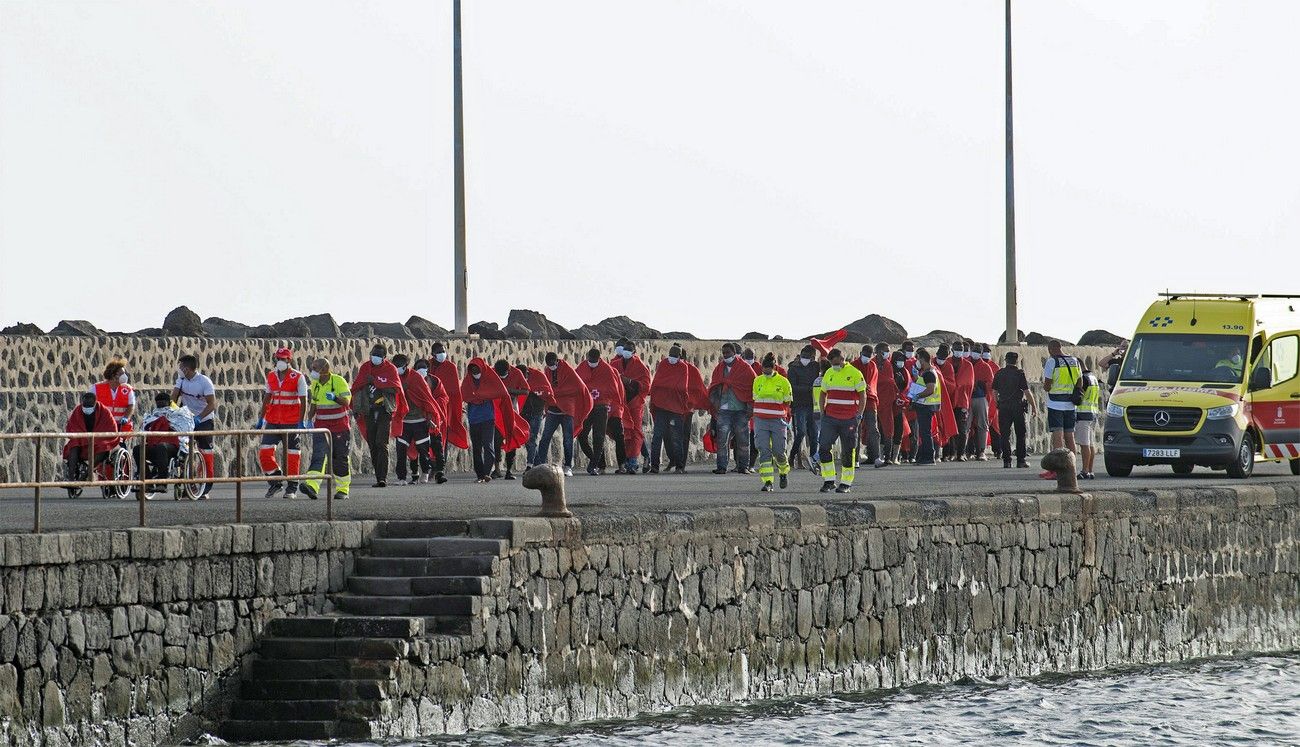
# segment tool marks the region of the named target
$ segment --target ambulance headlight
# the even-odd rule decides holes
[[[1232,418],[1236,416],[1240,410],[1240,403],[1231,403],[1233,404],[1208,409],[1206,413],[1206,418],[1210,420],[1216,420]]]

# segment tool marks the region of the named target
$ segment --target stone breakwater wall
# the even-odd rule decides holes
[[[1300,489],[1287,485],[1122,493],[1017,495],[913,501],[883,501],[549,519],[488,519],[471,522],[470,533],[506,537],[466,633],[430,637],[397,662],[368,727],[373,736],[408,737],[511,725],[623,717],[689,705],[949,682],[964,677],[1028,676],[1260,651],[1294,651],[1300,644]],[[238,672],[253,668],[259,634],[272,618],[324,613],[377,528],[373,521],[87,532],[4,537],[0,629],[0,744],[159,744],[190,738],[225,719]]]
[[[98,337],[38,337],[0,336],[0,432],[61,432],[78,396],[98,380],[107,361],[118,354],[127,358],[142,413],[152,409],[152,398],[157,391],[169,391],[174,383],[177,357],[190,352],[199,357],[201,370],[213,379],[218,398],[218,428],[249,428],[256,422],[264,389],[265,374],[275,350],[285,344],[295,351],[295,365],[303,369],[312,357],[327,356],[338,373],[350,378],[375,342],[385,342],[391,355],[402,351],[413,359],[429,356],[432,342],[383,339],[228,339],[118,336]],[[612,341],[523,341],[445,340],[449,356],[461,365],[479,355],[490,361],[500,358],[541,367],[547,351],[556,351],[569,361],[579,361],[593,345],[612,352]],[[34,472],[35,450],[31,443],[0,440],[0,481],[28,480]],[[701,368],[706,380],[716,362],[721,341],[684,341],[688,358]],[[1021,347],[1026,374],[1039,395],[1045,347]],[[796,357],[804,341],[753,342],[748,344],[760,354],[774,351],[783,362]],[[1045,415],[1041,395],[1038,410],[1030,415],[1031,444],[1036,451],[1044,451],[1047,443]],[[639,354],[652,365],[667,355],[671,340],[639,341]],[[233,474],[234,439],[217,440],[219,474]],[[365,474],[373,471],[367,450],[353,430],[352,465]],[[709,418],[695,417],[690,453],[692,459],[704,459],[701,436]],[[1067,348],[1090,367],[1111,351],[1101,348]],[[452,448],[450,469],[461,471],[471,470],[467,453]],[[49,476],[58,465],[58,448],[45,449],[42,472]],[[258,474],[255,445],[249,443],[245,451],[245,474]],[[999,346],[997,356],[1012,348]],[[559,459],[558,441],[552,457]]]
[[[249,525],[0,536],[0,745],[151,745],[202,732],[207,714],[221,710],[268,619],[321,612],[327,608],[327,593],[341,591],[356,551],[369,539],[373,522],[341,522]]]

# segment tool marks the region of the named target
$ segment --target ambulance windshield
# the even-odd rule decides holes
[[[1138,334],[1130,346],[1121,375],[1122,379],[1133,380],[1220,384],[1241,384],[1244,379],[1244,358],[1249,337],[1242,335],[1187,334]]]

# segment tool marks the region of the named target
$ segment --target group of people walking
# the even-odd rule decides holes
[[[262,436],[257,459],[264,475],[282,478],[301,474],[301,428],[327,429],[330,435],[314,432],[307,480],[270,480],[266,496],[317,497],[326,469],[334,476],[335,498],[347,498],[352,484],[348,457],[353,421],[368,446],[377,488],[387,487],[391,443],[398,481],[445,483],[449,447],[469,450],[477,483],[514,478],[517,470],[547,462],[557,433],[563,473],[573,475],[575,447],[583,452],[588,474],[684,473],[694,418],[708,416],[703,447],[715,453],[715,474],[758,472],[763,492],[787,487],[791,468],[806,468],[822,478],[822,492],[851,492],[858,466],[926,465],[941,461],[986,460],[989,451],[1007,467],[1026,467],[1026,415],[1034,400],[1015,351],[995,363],[989,347],[964,339],[938,345],[934,353],[906,341],[897,350],[884,343],[864,346],[850,359],[838,345],[843,333],[810,342],[783,367],[771,352],[757,360],[753,350],[724,342],[708,380],[677,343],[651,369],[631,339],[618,339],[609,357],[596,347],[574,364],[549,351],[540,369],[522,361],[470,359],[462,370],[438,342],[427,357],[414,358],[376,343],[349,383],[326,358],[314,357],[305,373],[295,368],[290,348],[278,348],[268,371],[256,428],[275,432]],[[212,380],[200,373],[195,355],[181,356],[173,390],[160,393],[143,426],[153,431],[212,430],[217,404]],[[1075,420],[1096,417],[1097,385],[1057,343],[1044,380],[1054,444],[1073,440]],[[114,359],[69,418],[68,431],[132,430],[137,403],[124,360]],[[70,475],[87,458],[85,440],[71,439],[65,451]],[[148,463],[164,463],[180,440],[163,437],[149,446],[161,450]],[[214,474],[212,437],[195,437],[209,476]],[[114,445],[103,439],[94,446],[97,461]]]

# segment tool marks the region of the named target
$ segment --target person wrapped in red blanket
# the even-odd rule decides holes
[[[693,410],[702,412],[710,407],[709,397],[700,370],[684,358],[684,352],[680,344],[674,344],[670,349],[667,357],[657,364],[651,385],[650,406],[653,425],[650,455],[651,473],[659,473],[661,454],[666,441],[669,468],[682,475],[685,471]]]
[[[376,479],[373,487],[385,488],[388,469],[388,440],[400,434],[408,407],[396,366],[387,357],[386,345],[377,344],[372,348],[369,360],[362,363],[350,386],[352,407],[358,415],[356,421],[361,434],[368,442]],[[404,453],[399,449],[398,458],[404,458]]]
[[[459,387],[461,377],[455,363],[450,360],[442,343],[433,343],[430,374],[438,378],[447,395],[445,411],[448,417],[444,430],[444,446],[449,445],[464,449],[469,449],[468,435],[465,422],[464,408]]]
[[[513,450],[527,442],[528,426],[512,406],[509,393],[501,377],[482,358],[474,357],[467,366],[465,375],[460,384],[461,399],[466,403],[472,456],[477,483],[489,483],[495,460],[496,433],[502,434],[504,449]]]
[[[511,365],[504,359],[498,359],[493,365],[494,370],[502,380],[510,396],[510,404],[515,411],[519,413],[521,403],[530,391],[525,374],[517,368]],[[517,449],[505,450],[504,436],[498,430],[495,447],[495,460],[492,476],[495,480],[502,477],[507,480],[514,480]],[[505,470],[503,475],[501,468],[503,460],[505,464]],[[521,446],[527,445],[527,440]]]
[[[586,420],[593,407],[593,400],[590,390],[567,361],[561,360],[555,352],[548,352],[545,359],[550,399],[546,410],[542,433],[534,452],[531,466],[538,466],[548,459],[554,433],[558,430],[562,433],[563,468],[565,476],[572,476],[575,423],[581,424]],[[533,385],[532,391],[542,391]]]
[[[603,474],[607,466],[606,441],[607,435],[614,441],[617,465],[626,463],[626,457],[621,418],[625,407],[625,393],[620,376],[610,364],[602,359],[598,349],[593,348],[588,351],[585,363],[577,365],[577,372],[592,395],[593,405],[588,417],[579,429],[579,444],[588,461],[588,475]]]
[[[722,358],[713,369],[708,390],[713,422],[710,427],[715,443],[717,453],[714,474],[727,474],[734,437],[737,463],[736,468],[739,473],[748,475],[750,458],[748,427],[749,420],[752,413],[754,372],[750,366],[737,356],[736,346],[731,343],[724,343],[721,350]]]
[[[636,474],[640,466],[639,459],[643,452],[647,454],[643,424],[646,404],[650,396],[651,376],[649,368],[636,354],[635,343],[623,338],[615,348],[616,357],[610,363],[619,375],[624,389],[625,405],[622,416],[622,426],[625,460],[616,473]],[[649,471],[649,462],[648,458],[642,469]]]
[[[426,483],[436,475],[432,447],[433,433],[438,431],[446,416],[441,404],[434,399],[425,374],[420,373],[419,362],[415,367],[409,366],[408,356],[399,353],[393,357],[393,363],[397,370],[408,409],[402,419],[402,430],[396,439],[397,464],[396,469],[398,480],[415,484],[421,481]]]
[[[105,462],[110,451],[121,443],[118,437],[93,438],[93,455],[92,450],[92,439],[88,436],[71,437],[62,449],[62,456],[65,462],[66,476],[69,481],[79,481],[88,479],[88,475],[82,473],[87,461],[97,466]],[[98,402],[93,392],[82,393],[79,406],[70,411],[65,427],[65,432],[78,434],[99,433],[116,433],[118,429],[110,411]],[[77,497],[82,493],[81,488],[67,488],[69,497]]]
[[[886,464],[899,464],[901,445],[910,434],[909,419],[905,416],[910,401],[908,394],[913,379],[907,370],[905,354],[901,350],[893,352],[888,361],[888,368],[881,368],[877,380],[878,408],[878,420],[883,442],[887,450],[883,457]]]

